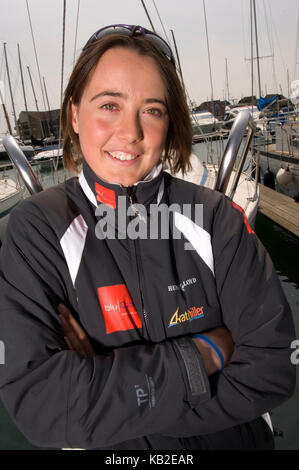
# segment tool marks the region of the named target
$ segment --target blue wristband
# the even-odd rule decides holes
[[[220,360],[221,365],[219,371],[220,373],[223,369],[224,365],[224,358],[219,348],[214,341],[213,341],[208,337],[204,335],[198,334],[193,335],[194,338],[198,338],[203,340],[207,342],[216,352],[217,353]]]

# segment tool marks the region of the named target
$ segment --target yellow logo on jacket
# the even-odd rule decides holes
[[[191,321],[196,319],[204,317],[203,306],[199,307],[195,307],[193,306],[182,314],[179,314],[179,306],[173,315],[169,323],[168,327],[174,326],[183,323],[187,321]]]

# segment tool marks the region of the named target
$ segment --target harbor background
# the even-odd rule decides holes
[[[210,99],[212,94],[214,99],[226,99],[235,103],[245,96],[251,96],[251,45],[250,4],[249,0],[210,0],[205,2],[210,56],[211,78],[209,72],[209,64],[203,4],[202,0],[189,0],[185,2],[169,0],[145,0],[146,7],[157,32],[165,38],[164,27],[169,42],[174,50],[171,29],[174,33],[185,84],[191,101],[197,104]],[[63,10],[63,0],[1,0],[0,31],[0,88],[3,81],[5,95],[4,100],[13,125],[13,115],[2,44],[6,43],[8,59],[17,118],[24,109],[24,102],[20,76],[17,46],[19,44],[25,84],[27,102],[29,111],[37,109],[26,69],[29,65],[40,111],[48,111],[45,103],[43,87],[40,83],[35,54],[35,49],[41,77],[44,77],[51,110],[59,109],[61,100]],[[259,0],[256,5],[259,39],[260,63],[261,84],[263,96],[268,93],[281,93],[287,96],[291,81],[299,78],[296,54],[296,34],[298,18],[298,0]],[[66,85],[74,63],[87,40],[93,33],[103,26],[118,23],[126,23],[151,27],[140,0],[111,0],[105,3],[94,0],[81,1],[77,23],[78,1],[66,2],[65,30],[64,71],[63,84]],[[256,64],[254,60],[253,94],[258,96],[258,85]],[[7,130],[3,113],[0,113],[0,134]],[[27,3],[29,8],[33,35],[35,40],[34,49],[28,13]]]
[[[170,28],[174,31],[179,51],[185,84],[192,102],[198,104],[202,101],[209,100],[212,96],[237,102],[241,97],[251,95],[251,62],[247,59],[251,56],[249,0],[211,0],[206,3],[210,42],[211,68],[214,88],[211,92],[202,1],[188,0],[188,8],[185,2],[161,1],[155,0],[170,39]],[[296,31],[298,23],[298,0],[265,0],[257,2],[258,27],[260,32],[260,56],[266,56],[261,62],[261,82],[263,94],[281,92],[288,97],[291,80],[298,78],[298,35]],[[64,81],[65,85],[73,65],[88,37],[102,26],[115,23],[139,24],[150,27],[139,0],[111,0],[104,5],[96,0],[84,0],[81,4],[78,34],[76,28],[77,2],[67,2],[65,30]],[[63,2],[59,0],[28,0],[35,37],[40,68],[47,85],[51,109],[59,108],[61,99],[61,57]],[[18,71],[17,44],[20,44],[23,66],[30,66],[40,108],[44,99],[39,84],[25,0],[1,0],[0,43],[7,43],[7,47],[17,116],[24,107],[20,77]],[[257,215],[256,232],[270,253],[284,290],[293,312],[297,338],[299,339],[299,240],[281,229],[263,216]],[[292,398],[273,411],[272,418],[275,427],[283,432],[284,437],[276,437],[276,448],[299,450],[299,394],[297,377],[297,388]],[[0,403],[0,450],[35,449],[19,432]],[[11,120],[13,119],[3,55],[0,61],[0,84]],[[145,1],[158,32],[164,35],[153,4],[149,0]],[[26,89],[29,110],[35,109],[35,103],[27,77]],[[254,66],[253,94],[258,95],[256,62]],[[0,117],[0,134],[7,131],[3,113]],[[56,182],[49,174],[48,180],[51,185]],[[227,77],[225,71],[226,57],[228,65]],[[215,149],[222,144],[215,142]],[[203,149],[201,157],[208,153]],[[48,184],[46,177],[43,184]]]

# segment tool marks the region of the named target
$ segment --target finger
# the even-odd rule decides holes
[[[72,346],[71,342],[67,336],[64,336],[64,338],[70,350],[74,350],[73,346]]]
[[[85,357],[93,357],[95,354],[94,350],[87,336],[84,331],[72,316],[71,314],[66,316],[61,313],[59,316],[61,323],[63,333],[68,339],[72,346],[72,349],[76,351]]]
[[[91,356],[95,355],[94,349],[93,348],[84,330],[83,329],[71,314],[71,313],[67,312],[69,313],[63,314],[61,315],[64,320],[64,325],[65,323],[68,327],[67,331],[71,331],[76,334],[76,335],[82,346],[87,356]]]
[[[60,303],[57,308],[60,314],[71,314],[70,310],[62,303]]]
[[[80,340],[78,338],[76,333],[62,315],[59,315],[60,321],[61,321],[62,331],[64,335],[65,339],[70,350],[73,350],[77,352],[81,355],[85,357],[87,356],[85,349],[82,344]]]

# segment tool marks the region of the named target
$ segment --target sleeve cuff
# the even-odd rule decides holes
[[[201,403],[205,402],[211,398],[211,391],[209,382],[200,353],[190,336],[173,339],[173,341],[178,358],[178,361],[183,375],[187,393],[187,397],[186,398],[192,408]]]

